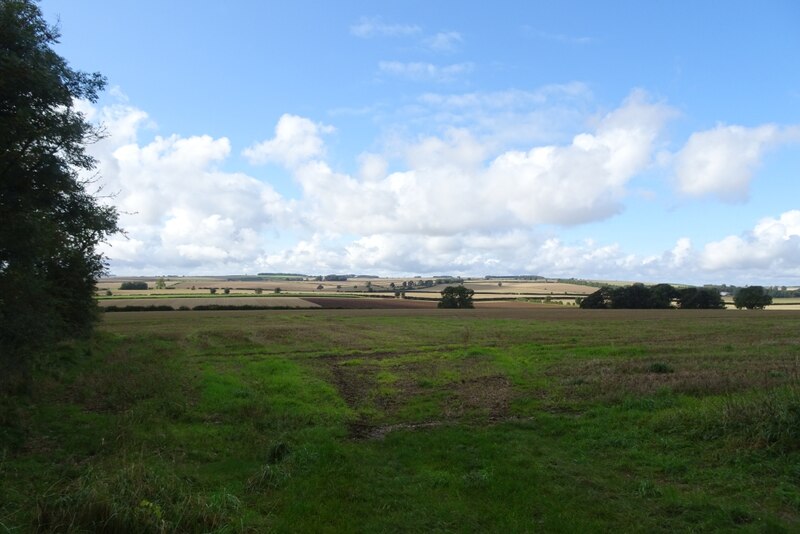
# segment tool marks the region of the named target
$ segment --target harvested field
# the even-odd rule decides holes
[[[243,306],[303,308],[316,308],[318,305],[298,297],[226,297],[182,297],[168,298],[164,297],[150,298],[120,299],[102,299],[97,302],[102,307],[114,306],[118,307],[133,306],[171,306],[176,309],[182,306],[190,308],[197,306],[217,305],[222,306]]]
[[[432,301],[422,301],[406,299],[384,298],[350,298],[328,297],[304,297],[304,300],[323,308],[338,309],[425,309],[436,308],[437,303]]]
[[[797,335],[798,311],[582,310],[573,307],[512,302],[481,303],[469,310],[436,309],[435,302],[348,298],[346,304],[423,305],[419,308],[207,311],[104,314],[96,337],[86,345],[60,347],[49,367],[40,369],[33,391],[9,411],[0,435],[9,444],[0,457],[0,522],[9,531],[101,530],[116,521],[119,531],[184,531],[311,532],[322,524],[332,532],[428,532],[672,532],[695,531],[800,532],[800,491],[796,488],[800,455],[800,342]]]

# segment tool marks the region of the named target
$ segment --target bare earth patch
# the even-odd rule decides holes
[[[182,306],[190,308],[201,305],[238,306],[250,306],[284,308],[316,308],[320,306],[308,300],[296,297],[232,297],[223,296],[219,297],[182,297],[167,298],[163,297],[124,299],[99,299],[98,304],[102,307],[114,306],[118,307],[133,306],[171,306],[176,309]]]
[[[476,419],[491,423],[507,419],[514,393],[510,380],[495,371],[484,358],[442,359],[435,358],[420,360],[401,354],[371,354],[363,356],[335,356],[316,358],[316,362],[323,363],[327,376],[349,407],[359,414],[359,418],[350,425],[350,436],[356,439],[381,438],[393,430],[424,428],[446,425]]]
[[[363,298],[329,297],[304,297],[305,300],[323,308],[348,309],[427,309],[436,308],[437,303],[430,301],[422,301],[406,299],[384,298],[371,298],[367,297]]]

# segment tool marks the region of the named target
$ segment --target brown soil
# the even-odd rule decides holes
[[[417,309],[436,308],[437,303],[433,301],[422,301],[405,299],[385,298],[371,298],[367,297],[363,298],[329,297],[303,297],[304,300],[324,308],[351,309]]]
[[[402,358],[404,354],[383,353],[379,354],[322,357],[314,360],[323,363],[328,378],[348,405],[362,416],[350,425],[350,436],[355,439],[368,439],[381,438],[393,430],[424,428],[478,419],[485,422],[497,422],[508,418],[509,406],[514,394],[510,381],[490,367],[487,361],[481,358],[469,358],[457,361],[436,359],[410,362]],[[435,419],[402,421],[402,413],[412,402],[428,398],[441,407]],[[380,372],[391,373],[397,380],[382,384],[378,376]],[[371,416],[362,415],[365,411],[377,415]],[[354,359],[361,360],[353,364]]]

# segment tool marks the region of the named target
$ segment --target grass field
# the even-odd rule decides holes
[[[495,304],[473,310],[410,309],[107,313],[93,342],[58,348],[38,375],[30,397],[3,400],[0,464],[0,528],[11,531],[264,532],[653,532],[698,531],[796,532],[800,527],[800,318],[799,312],[661,311],[583,310]]]

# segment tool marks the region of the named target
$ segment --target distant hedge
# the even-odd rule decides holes
[[[123,312],[146,311],[175,311],[174,307],[167,305],[149,305],[151,306],[135,305],[117,306],[111,305],[113,306],[100,307],[101,311],[108,312]]]
[[[258,310],[289,310],[294,308],[287,306],[269,306],[247,305],[225,305],[211,304],[209,305],[199,305],[192,307],[191,310],[198,311],[225,311]],[[161,311],[187,311],[190,309],[186,306],[180,306],[177,310],[173,307],[168,305],[132,305],[120,306],[112,305],[99,308],[104,312],[138,312]]]
[[[119,289],[124,290],[145,290],[149,289],[147,282],[133,281],[128,281],[121,284]]]
[[[198,305],[193,307],[192,310],[199,311],[223,311],[228,310],[232,311],[241,310],[284,310],[295,309],[288,306],[269,306],[247,305],[230,305],[210,304],[208,305]]]

